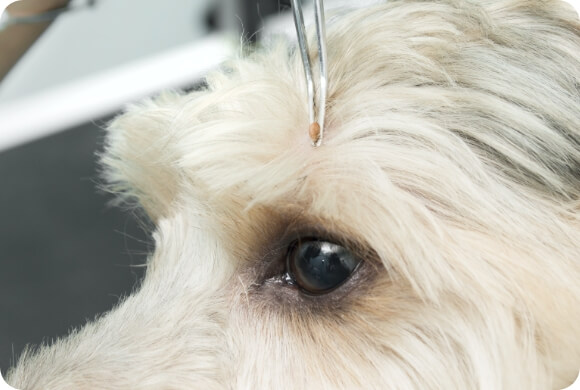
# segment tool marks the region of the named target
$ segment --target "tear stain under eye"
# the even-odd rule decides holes
[[[297,285],[292,277],[285,269],[279,268],[280,271],[275,274],[269,273],[269,277],[259,277],[266,275],[263,271],[246,273],[245,277],[250,277],[253,273],[253,281],[246,283],[249,287],[247,294],[248,304],[268,308],[273,311],[282,312],[306,311],[313,315],[334,315],[348,309],[357,299],[361,299],[368,294],[379,274],[376,264],[369,264],[372,259],[364,258],[345,282],[326,294],[311,294],[305,291]],[[275,261],[278,265],[283,264],[283,260]]]
[[[371,289],[377,276],[376,268],[362,261],[356,271],[342,284],[327,294],[316,295],[307,293],[292,281],[287,282],[284,275],[279,275],[254,285],[249,292],[249,302],[277,312],[286,312],[305,311],[312,315],[328,315],[333,316],[346,311],[358,300],[367,296]]]

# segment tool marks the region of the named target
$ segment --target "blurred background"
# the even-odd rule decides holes
[[[123,297],[139,286],[147,256],[152,246],[147,224],[129,213],[108,206],[109,196],[97,191],[98,177],[97,154],[102,148],[105,124],[126,104],[168,88],[191,90],[199,86],[205,73],[238,50],[240,41],[250,45],[268,31],[294,31],[288,2],[273,0],[23,0],[12,5],[0,20],[0,369],[4,375],[26,345],[49,342],[111,308]]]

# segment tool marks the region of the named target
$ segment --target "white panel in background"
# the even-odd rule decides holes
[[[232,40],[223,35],[208,35],[205,19],[213,0],[96,0],[95,6],[87,7],[87,0],[72,0],[71,5],[73,10],[62,14],[34,44],[0,84],[0,151],[113,113],[127,103],[169,88],[189,86],[202,79],[207,71],[219,65],[233,50]]]
[[[124,104],[169,88],[177,88],[188,85],[202,78],[206,72],[221,63],[231,52],[229,41],[221,35],[214,35],[174,49],[82,78],[0,104],[0,150],[7,149],[35,139],[109,114],[121,108]]]
[[[41,91],[81,78],[182,45],[194,42],[206,34],[205,17],[211,0],[96,0],[95,5],[89,8],[87,0],[72,0],[71,5],[73,11],[63,13],[47,30],[28,51],[14,68],[0,84],[0,103]]]

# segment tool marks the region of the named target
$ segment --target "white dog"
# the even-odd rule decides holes
[[[329,72],[326,131],[322,147],[310,146],[304,74],[299,53],[290,44],[278,43],[247,58],[233,61],[209,77],[207,90],[186,94],[169,93],[132,107],[112,123],[102,160],[109,188],[125,201],[141,205],[156,225],[156,243],[142,287],[111,312],[54,344],[25,352],[7,380],[18,389],[425,389],[536,390],[559,389],[571,383],[580,368],[580,23],[572,8],[560,0],[393,0],[373,7],[330,16],[327,27]]]

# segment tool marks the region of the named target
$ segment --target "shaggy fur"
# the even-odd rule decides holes
[[[7,381],[21,389],[463,389],[560,389],[576,378],[580,361],[580,22],[568,4],[555,0],[414,1],[394,0],[368,8],[336,13],[328,21],[329,92],[325,143],[318,150],[310,146],[304,76],[298,52],[289,44],[280,42],[247,58],[235,60],[207,78],[208,89],[188,94],[168,93],[131,107],[111,124],[102,161],[110,188],[127,202],[141,204],[156,225],[155,246],[142,287],[111,312],[52,345],[24,354]],[[295,237],[317,235],[350,247],[364,262],[345,284],[328,294],[314,297],[283,281],[286,248]]]

